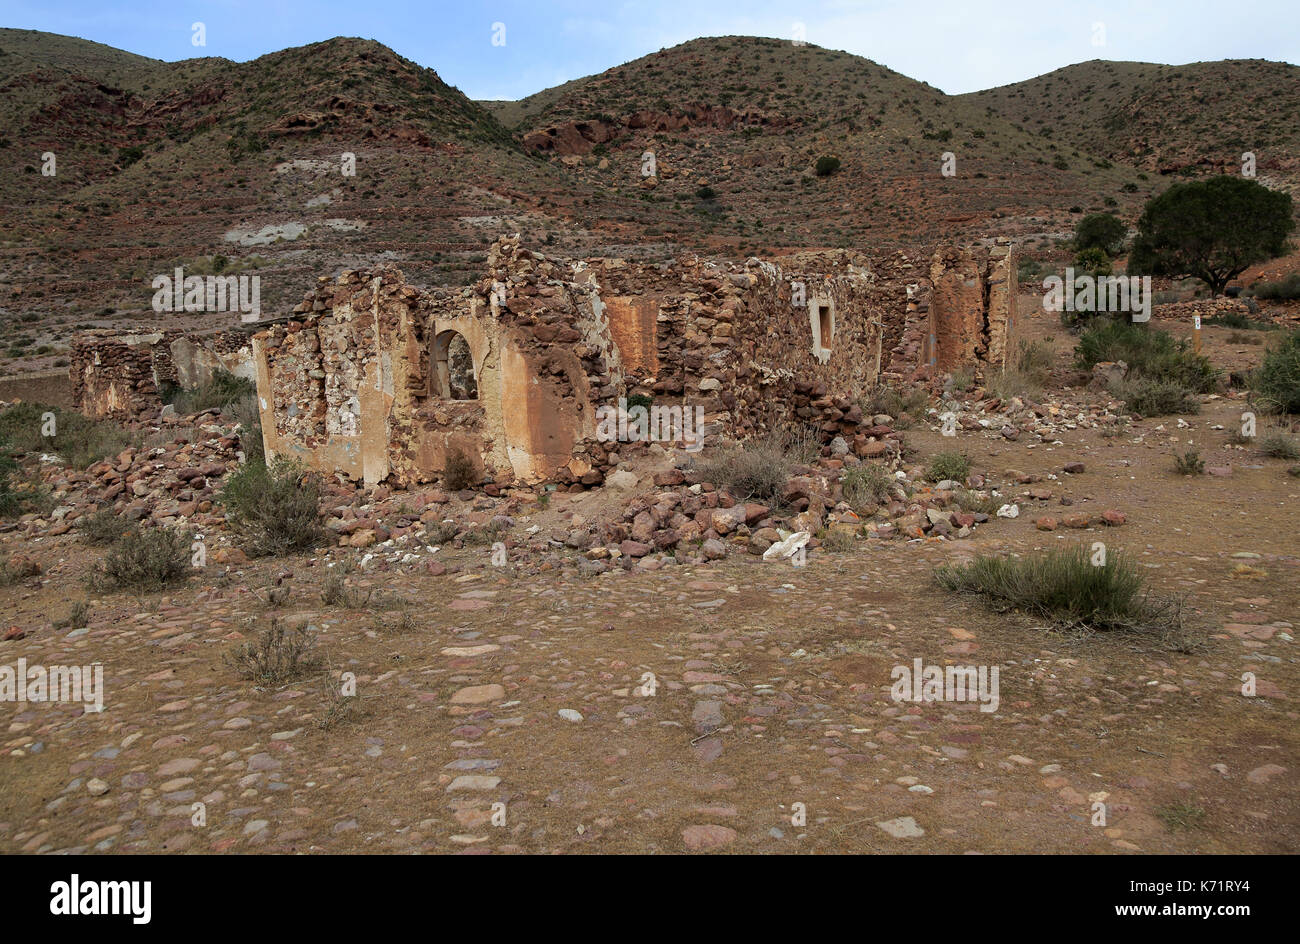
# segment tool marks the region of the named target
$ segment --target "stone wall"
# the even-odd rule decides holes
[[[596,441],[595,401],[616,395],[621,383],[616,353],[594,291],[556,278],[562,272],[543,256],[523,249],[515,241],[498,241],[489,252],[487,276],[461,292],[417,290],[392,266],[343,273],[335,281],[324,280],[297,309],[305,317],[260,333],[252,340],[267,455],[288,455],[372,484],[389,478],[401,485],[435,480],[445,472],[449,455],[463,452],[482,474],[498,482],[572,479],[598,485],[608,464],[605,451]],[[457,334],[469,347],[476,399],[455,400],[447,380],[450,342]]]
[[[91,417],[133,420],[156,415],[162,406],[160,389],[165,382],[175,382],[175,372],[165,334],[112,335],[105,332],[92,332],[76,336],[71,345],[69,373],[73,388],[73,399],[80,411]]]
[[[218,369],[252,379],[251,348],[248,333],[238,330],[203,336],[184,336],[178,331],[124,334],[101,330],[77,334],[71,345],[69,374],[74,407],[88,416],[129,421],[155,419],[163,406],[162,393],[168,387],[198,387],[210,382]]]
[[[989,249],[943,247],[936,251],[931,261],[927,329],[920,361],[922,367],[928,366],[932,375],[949,372],[968,365],[1002,370],[1013,348],[1017,286],[1014,254],[1009,245],[999,245]]]
[[[442,478],[452,451],[464,452],[493,484],[550,481],[579,486],[597,485],[635,444],[599,441],[598,412],[632,393],[651,394],[658,405],[703,408],[708,430],[741,439],[789,421],[854,440],[861,420],[851,401],[879,378],[885,325],[901,326],[908,303],[905,282],[882,277],[858,253],[804,253],[771,262],[728,263],[685,257],[662,265],[603,258],[565,264],[523,248],[516,237],[498,240],[490,249],[483,279],[461,291],[415,289],[396,268],[382,267],[323,280],[296,309],[295,319],[254,336],[253,351],[268,455],[284,455],[370,483],[414,484]],[[445,352],[456,335],[468,343],[477,395],[472,401],[451,398]]]

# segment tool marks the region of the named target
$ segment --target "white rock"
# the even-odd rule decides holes
[[[1017,518],[1019,515],[1019,509],[1017,505],[1013,504],[1004,504],[996,512],[996,517],[1007,518]]]
[[[773,544],[763,553],[763,561],[785,559],[794,555],[798,550],[806,545],[811,536],[808,531],[801,531],[791,535],[783,540]]]
[[[606,487],[618,490],[626,490],[634,488],[638,482],[638,478],[634,473],[624,470],[618,470],[606,477],[605,484]]]

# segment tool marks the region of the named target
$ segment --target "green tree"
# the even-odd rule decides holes
[[[1082,252],[1089,249],[1099,249],[1109,256],[1117,255],[1121,250],[1127,229],[1123,222],[1110,213],[1092,213],[1083,217],[1076,226],[1073,243],[1076,252]]]
[[[1216,297],[1230,280],[1252,265],[1283,254],[1286,250],[1286,238],[1294,228],[1292,196],[1271,190],[1250,179],[1224,175],[1204,180],[1175,185],[1148,202],[1138,223],[1138,232],[1128,261],[1128,273],[1175,277],[1192,276],[1204,280]]]

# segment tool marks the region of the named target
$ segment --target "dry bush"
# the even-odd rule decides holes
[[[447,451],[444,473],[444,486],[451,491],[460,491],[472,486],[478,477],[477,470],[473,461],[464,450],[458,447],[453,447]]]
[[[304,625],[286,629],[277,619],[272,619],[270,626],[259,634],[256,640],[245,643],[225,656],[225,662],[243,678],[263,684],[278,684],[310,674],[321,667],[321,658],[317,651],[315,637]]]
[[[133,523],[115,513],[112,508],[102,508],[79,519],[78,526],[86,543],[92,546],[105,546],[114,543],[133,527]]]
[[[841,487],[844,501],[857,510],[881,503],[890,496],[894,483],[894,479],[887,469],[878,464],[866,462],[858,466],[846,469],[841,478]]]
[[[152,528],[144,531],[131,530],[122,535],[112,546],[101,563],[92,570],[89,578],[92,588],[98,590],[128,590],[136,592],[158,591],[182,582],[189,576],[192,535],[190,531],[180,531],[164,528]]]
[[[794,466],[809,461],[810,440],[804,435],[787,431],[775,431],[766,435],[723,450],[697,467],[698,478],[730,491],[736,497],[743,500],[751,499],[771,503],[778,500]]]

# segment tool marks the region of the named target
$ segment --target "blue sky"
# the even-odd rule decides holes
[[[812,0],[808,2],[669,0],[630,2],[583,0],[389,2],[385,0],[220,0],[211,3],[176,0],[7,0],[0,25],[74,35],[167,61],[211,54],[242,61],[276,50],[343,35],[376,39],[406,57],[432,69],[473,98],[517,98],[696,37],[733,34],[793,38],[798,23],[808,42],[861,55],[953,94],[1019,81],[1069,64],[1096,58],[1176,63],[1229,58],[1260,58],[1296,62],[1300,55],[1300,20],[1293,0],[1139,0],[1130,3],[1045,0]],[[206,47],[192,45],[194,22],[205,25]],[[493,45],[494,24],[504,24],[504,44]]]

